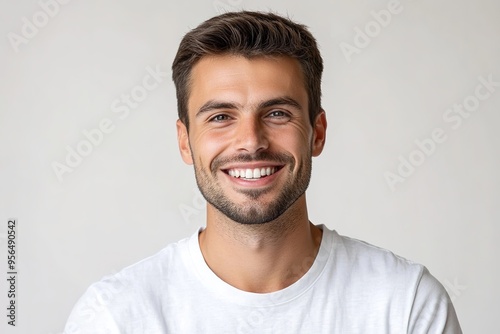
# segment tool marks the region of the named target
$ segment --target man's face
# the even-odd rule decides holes
[[[283,214],[305,191],[309,183],[311,171],[311,157],[320,153],[323,147],[326,125],[324,113],[319,116],[314,126],[311,126],[308,115],[308,98],[300,65],[296,60],[286,57],[261,57],[249,59],[239,56],[227,56],[204,57],[192,68],[188,113],[190,124],[189,133],[182,122],[177,122],[179,145],[184,161],[189,164],[193,163],[197,184],[208,203],[234,221],[246,224],[256,224],[268,222]]]

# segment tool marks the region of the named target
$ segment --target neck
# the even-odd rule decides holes
[[[200,233],[199,238],[202,253],[207,264],[216,275],[227,283],[241,290],[259,293],[276,291],[284,288],[294,283],[304,275],[313,263],[320,246],[322,231],[309,222],[304,194],[287,211],[276,220],[263,224],[245,225],[230,220],[214,207],[207,205],[207,228]]]

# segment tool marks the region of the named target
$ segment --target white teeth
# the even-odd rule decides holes
[[[246,169],[245,178],[249,179],[252,178],[253,178],[253,173],[251,169]]]
[[[276,167],[268,167],[266,168],[244,169],[232,169],[228,170],[228,174],[233,177],[237,178],[254,179],[258,179],[262,177],[271,175],[276,172]]]
[[[253,174],[253,178],[260,178],[261,176],[260,169],[254,169]]]

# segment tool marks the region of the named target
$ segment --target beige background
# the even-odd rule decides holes
[[[425,265],[449,289],[465,333],[498,333],[499,266],[500,178],[499,126],[500,86],[493,89],[467,118],[442,119],[454,104],[473,103],[479,76],[500,82],[499,2],[492,0],[464,1],[401,0],[397,6],[386,1],[287,1],[283,0],[157,1],[120,1],[74,0],[60,6],[44,25],[42,10],[38,1],[0,1],[0,18],[0,136],[0,268],[6,268],[6,227],[8,217],[18,218],[19,291],[17,328],[7,327],[5,314],[0,314],[2,333],[60,333],[73,305],[91,283],[160,250],[165,245],[193,233],[205,221],[191,168],[183,165],[177,149],[175,129],[176,111],[175,93],[170,77],[170,65],[183,33],[220,11],[234,9],[273,10],[308,25],[319,41],[324,59],[323,104],[328,114],[329,126],[326,150],[314,163],[313,179],[308,194],[311,219],[343,234],[373,243]],[[109,119],[113,127],[72,172],[64,173],[60,183],[52,166],[53,162],[65,163],[68,146],[74,149],[86,139],[81,131],[97,128],[103,119]],[[143,78],[158,65],[168,76],[127,114],[113,112],[123,94],[140,93]],[[400,156],[422,164],[392,190],[384,176],[386,172],[397,173]],[[355,46],[356,31],[370,28],[370,44],[357,50],[348,61],[342,51],[342,42]],[[424,160],[415,141],[429,139],[437,127],[445,138]],[[15,48],[10,40],[16,34],[22,38],[23,17],[33,23],[33,15],[41,27]],[[371,14],[389,8],[398,8],[383,28]],[[0,279],[0,302],[6,306],[6,280]]]

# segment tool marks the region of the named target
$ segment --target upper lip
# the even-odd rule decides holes
[[[261,162],[256,162],[236,163],[232,164],[222,167],[221,170],[240,169],[252,169],[270,167],[280,167],[284,165],[279,163],[273,162],[269,162],[263,161]]]

